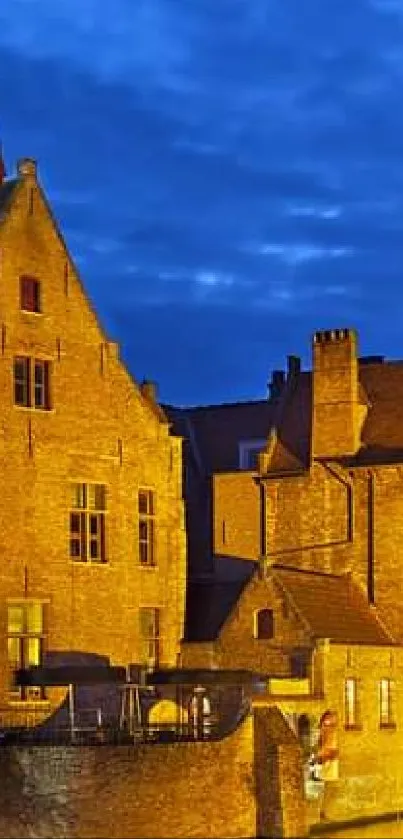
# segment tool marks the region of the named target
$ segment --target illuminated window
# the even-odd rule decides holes
[[[20,309],[28,312],[41,313],[40,287],[40,283],[34,278],[27,276],[22,276],[20,279]]]
[[[358,726],[358,702],[357,679],[349,677],[345,681],[345,728],[353,728]]]
[[[254,636],[256,639],[265,640],[272,639],[274,635],[274,620],[273,611],[269,609],[261,609],[255,613],[255,619]]]
[[[144,566],[153,566],[156,564],[155,555],[155,494],[153,490],[139,490],[138,501],[139,523],[139,556],[140,564]]]
[[[19,406],[46,410],[50,410],[50,362],[39,359],[34,359],[24,356],[19,356],[14,358],[14,403]]]
[[[11,671],[41,665],[43,656],[44,631],[43,604],[29,601],[22,601],[18,603],[9,604],[7,608],[7,634],[8,660]],[[44,699],[44,687],[20,687],[10,684],[10,698],[22,700]]]
[[[379,688],[380,716],[380,727],[394,727],[395,724],[393,710],[393,684],[392,680],[386,678],[380,679]]]
[[[140,654],[141,662],[151,668],[158,666],[161,658],[161,609],[152,607],[140,608]]]
[[[105,536],[106,488],[101,484],[92,484],[76,483],[71,485],[70,518],[70,556],[74,561],[102,563],[106,561]]]

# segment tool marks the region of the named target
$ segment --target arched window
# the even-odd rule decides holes
[[[272,639],[274,635],[274,618],[272,610],[264,608],[255,613],[255,639]]]

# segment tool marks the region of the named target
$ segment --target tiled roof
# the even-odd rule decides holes
[[[5,180],[0,186],[0,215],[4,212],[13,193],[15,189],[19,182],[20,181],[16,178]]]
[[[339,576],[274,566],[270,573],[288,599],[291,605],[313,639],[325,639],[342,644],[393,645],[394,640],[382,623],[374,606],[369,605],[364,594],[349,574]],[[185,640],[192,642],[208,642],[216,639],[225,621],[229,616],[256,572],[256,563],[250,563],[249,572],[243,579],[224,582],[202,581],[189,583],[188,590]]]
[[[334,642],[349,644],[388,645],[395,643],[382,624],[374,607],[369,605],[364,594],[349,574],[341,576],[294,570],[278,567],[273,568],[274,579],[278,581],[297,613],[315,638],[327,638]]]

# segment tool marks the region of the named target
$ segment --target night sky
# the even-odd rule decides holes
[[[360,331],[360,353],[403,358],[403,0],[109,0],[9,0],[0,4],[0,130],[9,175],[17,157],[32,156],[38,160],[39,174],[78,269],[110,338],[122,343],[122,355],[134,377],[156,379],[161,400],[177,404],[196,404],[264,397],[271,368],[284,366],[287,354],[301,354],[304,366],[310,366],[310,334],[317,328],[354,326]]]

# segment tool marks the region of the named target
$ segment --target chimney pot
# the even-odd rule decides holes
[[[287,358],[287,372],[289,378],[296,378],[299,374],[301,370],[301,361],[300,357],[293,355],[289,355]]]
[[[144,379],[140,385],[140,389],[143,396],[154,402],[157,402],[157,386],[155,382],[151,380]]]
[[[28,176],[36,178],[37,172],[37,163],[34,159],[26,157],[27,158],[22,158],[17,161],[17,172],[19,176],[24,177]]]
[[[274,370],[272,373],[272,377],[269,383],[269,396],[271,399],[275,399],[279,397],[283,388],[285,381],[285,375],[284,371],[280,370]]]

